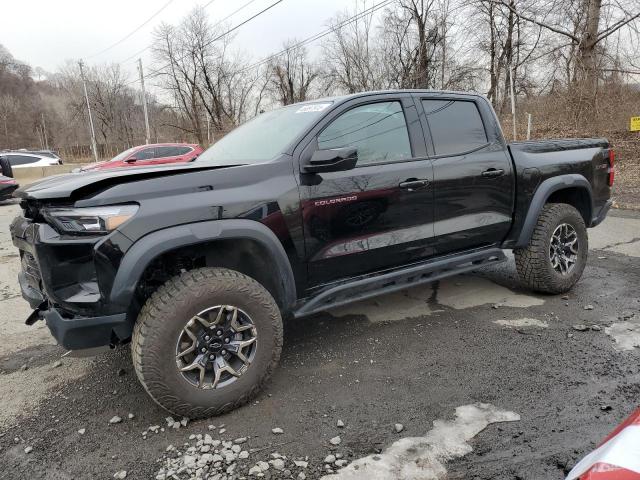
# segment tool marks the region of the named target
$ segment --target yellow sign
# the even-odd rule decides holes
[[[640,131],[640,116],[635,116],[637,117],[631,117],[630,120],[630,131]]]

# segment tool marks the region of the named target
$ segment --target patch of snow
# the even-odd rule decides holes
[[[617,350],[628,351],[640,348],[640,319],[637,320],[625,321],[612,324],[612,325],[604,329],[605,333],[613,338],[615,342],[614,346]]]
[[[537,327],[536,328],[548,328],[548,323],[537,319],[529,318],[520,318],[522,319],[508,320],[497,320],[492,323],[508,327],[517,328]]]
[[[423,437],[407,437],[395,442],[379,455],[370,455],[354,461],[336,473],[322,477],[322,480],[438,480],[444,478],[446,474],[445,462],[451,459],[464,456],[473,450],[468,442],[491,423],[521,420],[520,416],[513,412],[500,410],[489,404],[477,403],[456,408],[456,418],[451,421],[437,420],[433,422],[433,428]]]
[[[544,304],[545,300],[532,295],[515,292],[505,287],[496,284],[489,280],[483,278],[470,276],[460,276],[455,278],[450,281],[442,282],[437,294],[437,303],[459,310],[465,309],[488,304],[497,304],[503,307],[507,307],[526,308]]]

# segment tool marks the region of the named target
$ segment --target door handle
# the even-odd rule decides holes
[[[415,189],[421,188],[427,186],[430,182],[426,179],[409,179],[405,181],[404,181],[399,184],[399,187],[403,189],[407,189],[411,191]]]
[[[505,173],[503,169],[499,169],[491,168],[482,172],[482,176],[488,178],[492,178],[501,176]]]

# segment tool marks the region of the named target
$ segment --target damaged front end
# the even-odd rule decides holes
[[[64,230],[64,226],[51,221],[51,209],[32,201],[22,200],[23,215],[16,217],[10,227],[13,244],[19,249],[22,268],[18,276],[22,295],[34,310],[25,322],[30,325],[43,318],[56,340],[67,349],[74,350],[113,345],[127,339],[130,335],[131,327],[127,321],[126,308],[112,305],[106,301],[121,254],[131,243],[125,236],[116,231],[110,232],[100,230],[72,233]],[[91,220],[88,227],[98,229],[95,221]],[[68,222],[67,217],[59,217],[61,222]],[[79,228],[76,224],[68,228]]]

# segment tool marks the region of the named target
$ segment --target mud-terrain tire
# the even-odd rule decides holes
[[[527,247],[514,250],[516,268],[520,277],[533,291],[553,294],[564,293],[570,290],[579,280],[585,268],[588,254],[588,237],[586,228],[583,218],[576,208],[568,204],[556,203],[550,203],[543,207]],[[568,225],[577,238],[575,261],[572,268],[564,273],[554,268],[552,257],[553,253],[552,236],[564,225]]]
[[[0,157],[0,174],[5,176],[8,177],[13,177],[13,174],[12,167],[9,161],[6,157]]]
[[[278,364],[282,346],[283,332],[281,315],[275,300],[263,286],[252,278],[232,270],[220,268],[201,268],[185,272],[172,278],[151,295],[143,307],[135,324],[132,339],[132,355],[135,371],[141,383],[155,402],[172,413],[194,419],[218,415],[234,409],[247,402],[258,393],[267,381]],[[252,360],[243,373],[232,379],[232,383],[216,388],[203,389],[196,378],[196,386],[186,378],[177,365],[179,357],[176,353],[190,320],[213,306],[234,306],[249,318],[255,328],[250,330],[256,337]],[[196,348],[194,355],[199,355],[200,348]]]

